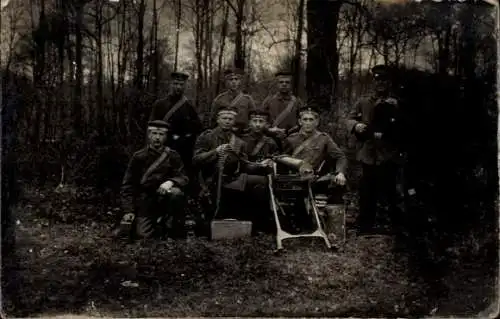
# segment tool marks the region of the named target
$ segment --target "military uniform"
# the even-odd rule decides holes
[[[268,97],[264,100],[262,104],[262,108],[270,114],[270,123],[271,127],[275,127],[280,128],[285,130],[286,134],[292,129],[296,128],[298,120],[298,111],[303,107],[304,103],[299,97],[295,97],[293,94],[285,95],[277,93],[273,95]]]
[[[172,231],[175,236],[183,236],[184,222],[184,197],[183,190],[189,181],[184,171],[184,167],[179,154],[175,151],[167,147],[159,151],[148,146],[134,153],[129,163],[123,180],[121,190],[122,206],[124,214],[136,214],[136,234],[140,237],[151,237],[157,235],[161,235],[168,218],[173,218]],[[157,194],[158,187],[168,180],[174,183],[172,191],[164,195]]]
[[[341,173],[346,174],[347,160],[345,154],[327,133],[316,131],[310,134],[305,133],[300,131],[292,134],[285,140],[284,149],[284,153],[292,157],[302,160],[310,165],[315,170],[319,169],[322,163],[330,160],[335,162],[335,174]]]
[[[235,134],[242,135],[248,127],[249,113],[256,108],[255,102],[251,96],[243,92],[238,88],[233,88],[233,90],[228,90],[218,95],[214,100],[211,107],[211,111],[209,127],[212,128],[216,126],[216,119],[219,110],[228,108],[235,109],[237,113],[234,130]],[[241,78],[243,71],[236,68],[224,70],[224,75],[227,80],[234,78]]]
[[[272,214],[269,203],[270,201],[268,189],[264,176],[270,173],[271,167],[265,167],[253,166],[251,163],[258,163],[279,154],[279,148],[274,139],[266,135],[262,132],[253,131],[244,135],[242,139],[246,142],[248,158],[250,164],[245,167],[245,172],[249,174],[255,182],[248,188],[245,199],[249,202],[246,206],[253,210],[252,217],[254,233],[259,231],[270,232],[274,231],[274,225],[272,222]],[[250,118],[255,117],[260,117],[269,120],[269,113],[263,110],[256,110],[250,114]]]
[[[167,146],[173,149],[179,153],[183,161],[187,171],[189,171],[192,158],[194,144],[197,136],[202,132],[202,123],[192,103],[182,94],[172,94],[167,97],[156,101],[153,105],[149,121],[158,120],[167,121],[170,125]],[[188,76],[181,73],[173,73],[172,78],[178,80],[186,80]]]
[[[247,128],[249,119],[249,113],[256,108],[255,102],[251,96],[242,92],[237,92],[225,91],[217,96],[214,100],[212,106],[211,112],[212,114],[211,119],[215,122],[216,115],[219,109],[227,107],[233,107],[237,109],[238,114],[236,118],[235,128],[237,129],[237,132],[241,132]]]
[[[354,108],[350,113],[346,122],[347,130],[358,138],[358,147],[356,159],[361,162],[363,169],[363,174],[360,184],[359,192],[360,198],[360,209],[358,221],[358,228],[361,233],[371,233],[375,225],[375,221],[377,212],[377,204],[381,203],[388,212],[392,220],[393,224],[396,223],[398,212],[397,204],[398,198],[397,188],[399,152],[397,147],[383,135],[379,140],[375,138],[370,125],[374,122],[376,106],[385,99],[374,95],[369,97],[363,97],[355,104]],[[377,66],[372,69],[373,77],[385,80],[389,80],[389,72],[384,66]],[[361,123],[367,125],[367,130],[368,134],[360,134],[356,132],[356,126]]]
[[[242,140],[246,142],[247,147],[246,151],[248,155],[248,160],[252,162],[259,162],[265,159],[270,158],[275,155],[279,154],[279,149],[277,144],[274,139],[264,134],[260,134],[252,132],[249,132],[242,136]]]

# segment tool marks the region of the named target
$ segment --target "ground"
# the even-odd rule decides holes
[[[113,207],[104,207],[90,198],[76,200],[75,194],[45,192],[30,189],[16,209],[17,229],[17,251],[14,259],[5,263],[9,295],[4,299],[3,310],[12,317],[62,314],[67,313],[100,316],[130,317],[235,316],[371,316],[378,314],[401,317],[423,311],[440,314],[477,313],[492,303],[493,283],[477,275],[485,270],[478,263],[462,264],[452,271],[447,282],[450,288],[450,296],[436,307],[421,294],[423,282],[408,280],[405,258],[396,258],[392,251],[393,243],[391,237],[359,238],[350,235],[343,252],[328,251],[320,240],[296,239],[285,241],[286,252],[274,255],[274,237],[266,236],[239,240],[211,241],[199,238],[173,241],[128,243],[111,237]]]

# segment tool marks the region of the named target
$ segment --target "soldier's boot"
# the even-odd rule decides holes
[[[112,233],[114,237],[123,238],[131,238],[133,235],[133,230],[135,218],[135,215],[132,213],[126,213],[122,218],[117,228]]]

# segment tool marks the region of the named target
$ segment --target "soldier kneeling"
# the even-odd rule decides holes
[[[185,237],[184,228],[185,218],[184,214],[185,200],[183,189],[188,183],[188,178],[184,171],[184,166],[179,153],[165,146],[169,124],[160,120],[148,122],[148,145],[142,149],[133,154],[125,174],[122,185],[121,193],[123,208],[126,216],[136,216],[134,224],[134,237],[138,238],[163,237],[170,219],[172,220],[170,233],[172,237],[178,238]]]

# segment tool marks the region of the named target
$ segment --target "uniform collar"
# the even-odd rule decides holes
[[[160,149],[156,149],[149,145],[148,146],[148,151],[154,154],[158,154],[158,155],[162,153],[165,149],[165,148]]]
[[[319,131],[317,129],[313,130],[311,133],[307,133],[304,131],[300,131],[300,135],[307,138],[312,136],[316,134]]]

